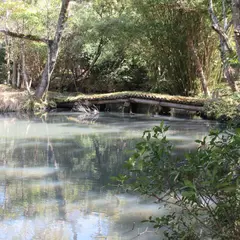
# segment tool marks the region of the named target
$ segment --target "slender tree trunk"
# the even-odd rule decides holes
[[[222,27],[221,27],[217,18],[215,14],[214,13],[212,0],[209,0],[209,12],[212,22],[212,26],[219,36],[220,44],[220,49],[221,59],[223,67],[223,75],[231,89],[234,92],[238,91],[238,88],[231,73],[231,68],[227,59],[227,56],[228,52],[232,53],[233,51],[229,44],[229,41],[227,35],[228,30],[231,25],[231,22],[228,23],[227,19],[227,15],[225,5],[225,0],[222,0],[222,14],[224,26]],[[238,50],[238,45],[237,47],[237,52]]]
[[[208,87],[207,80],[204,73],[202,65],[198,56],[197,51],[194,45],[193,41],[190,36],[188,40],[188,41],[190,49],[193,55],[197,69],[197,72],[201,82],[203,92],[204,92],[205,97],[210,97],[210,93]]]
[[[16,60],[14,60],[13,63],[13,68],[12,72],[13,70],[12,77],[12,86],[15,88],[17,85],[17,74],[18,72],[17,71],[18,65]]]
[[[19,88],[20,90],[22,82],[21,75],[21,68],[20,64],[18,64],[17,69],[17,88]]]
[[[228,62],[227,57],[226,47],[223,40],[220,35],[220,45],[221,59],[223,66],[223,76],[226,80],[232,91],[233,92],[237,92],[238,90],[238,88],[234,80],[233,74],[231,74],[231,68]]]
[[[234,80],[233,74],[231,74],[231,68],[227,59],[227,55],[228,49],[225,42],[223,38],[223,36],[219,35],[220,39],[221,55],[221,57],[223,65],[223,74],[225,79],[227,80],[228,84],[233,92],[239,91],[235,81]],[[227,33],[231,23],[231,21],[229,25],[227,18],[227,14],[225,4],[225,0],[222,0],[222,8],[224,25],[223,28],[225,33]]]
[[[22,41],[21,48],[21,52],[22,68],[22,76],[24,83],[25,86],[29,94],[30,94],[31,82],[30,80],[29,82],[29,79],[26,68],[25,59],[25,48],[24,41]]]
[[[6,82],[4,83],[9,84],[10,84],[11,73],[10,70],[10,53],[9,40],[7,35],[5,35],[6,52],[5,58],[6,62],[6,69],[7,75]]]
[[[11,77],[10,66],[10,41],[9,36],[5,34],[5,39],[6,49],[6,53],[5,58],[6,62],[7,78],[5,83],[8,84],[10,84]],[[6,30],[8,26],[7,24],[9,13],[8,9],[6,12],[5,24],[5,28]]]
[[[240,63],[240,0],[232,0],[232,10],[233,18],[234,34],[236,44],[236,48],[238,56],[238,60]]]
[[[60,13],[55,34],[54,40],[48,42],[48,59],[42,74],[41,81],[35,92],[35,96],[37,99],[41,99],[49,86],[50,78],[54,69],[58,55],[59,50],[59,46],[62,36],[63,31],[65,26],[65,23],[67,19],[67,11],[69,4],[70,0],[62,0],[62,4]]]

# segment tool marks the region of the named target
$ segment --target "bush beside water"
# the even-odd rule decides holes
[[[144,132],[142,141],[136,145],[135,152],[125,164],[128,173],[114,178],[120,185],[123,184],[124,188],[132,190],[156,199],[158,203],[165,203],[173,209],[179,209],[176,211],[169,211],[169,214],[162,217],[155,217],[151,216],[143,222],[149,222],[153,224],[155,229],[162,229],[167,239],[231,239],[239,239],[240,233],[240,188],[239,184],[240,178],[240,129],[225,130],[224,132],[215,131],[211,131],[208,136],[201,140],[196,141],[199,145],[198,149],[191,154],[187,153],[184,159],[179,159],[172,154],[173,150],[173,145],[167,140],[166,133],[169,128],[162,123],[160,126],[155,126],[152,130]]]

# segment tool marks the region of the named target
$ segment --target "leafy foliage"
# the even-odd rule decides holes
[[[215,99],[207,101],[206,102],[204,106],[204,111],[206,114],[208,119],[217,119],[221,121],[225,121],[235,119],[239,117],[240,96],[238,93],[237,93],[235,93],[230,96],[218,99]]]
[[[209,135],[202,140],[195,141],[199,144],[197,151],[186,154],[184,159],[179,159],[173,155],[173,146],[167,139],[166,135],[168,127],[161,123],[160,126],[156,126],[150,131],[145,131],[143,135],[143,140],[137,144],[135,152],[132,156],[126,163],[126,167],[129,173],[125,175],[121,175],[119,179],[119,183],[128,182],[128,186],[131,190],[139,192],[144,195],[155,197],[158,203],[165,203],[168,208],[169,213],[162,217],[151,217],[145,221],[153,223],[155,228],[163,229],[165,236],[170,239],[238,239],[240,232],[240,207],[239,203],[240,197],[240,189],[239,185],[240,177],[240,133],[239,129],[221,132],[211,131]]]
[[[210,89],[216,86],[221,78],[221,63],[216,42],[218,37],[212,30],[207,9],[208,4],[206,0],[182,2],[166,0],[157,1],[153,0],[96,0],[72,1],[69,10],[69,16],[65,30],[57,63],[49,86],[50,90],[67,91],[79,91],[85,93],[102,92],[111,92],[127,90],[137,90],[176,95],[194,96],[202,91],[200,82],[199,71],[190,43],[192,41]],[[26,34],[52,39],[55,31],[61,0],[46,1],[41,0],[35,1],[18,1],[17,5],[15,1],[6,0],[0,7],[0,16],[2,20],[0,27],[4,29],[6,23],[11,31]],[[26,72],[34,89],[37,85],[47,59],[47,48],[44,44],[33,43],[20,39],[9,38],[9,51],[11,79],[17,78],[15,67],[22,68],[22,54],[26,55]],[[215,6],[217,17],[221,11],[221,4],[217,2]],[[21,51],[23,45],[25,54]],[[4,34],[0,36],[4,40]],[[18,75],[22,82],[22,77]]]

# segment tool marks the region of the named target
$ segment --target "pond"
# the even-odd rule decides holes
[[[180,119],[169,117],[154,117],[139,115],[125,115],[110,113],[102,113],[94,118],[89,118],[78,114],[66,113],[53,113],[41,118],[33,117],[26,115],[0,115],[0,239],[41,239],[48,240],[71,239],[75,240],[102,239],[114,240],[133,239],[160,239],[160,235],[155,233],[147,223],[140,222],[152,215],[163,214],[165,210],[161,210],[153,201],[133,194],[121,193],[111,185],[110,177],[115,176],[122,171],[123,162],[128,159],[136,143],[141,137],[143,131],[157,125],[163,120],[170,128],[168,135],[175,145],[177,155],[196,147],[193,140],[202,138],[214,123],[208,121],[198,120]]]

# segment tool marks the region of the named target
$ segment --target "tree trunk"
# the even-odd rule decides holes
[[[228,62],[227,57],[226,47],[223,40],[220,35],[220,43],[221,59],[223,66],[223,76],[226,80],[232,91],[233,92],[237,92],[238,90],[238,88],[234,80],[233,74],[231,74],[231,68]]]
[[[29,94],[30,94],[31,82],[30,80],[29,82],[29,79],[26,68],[25,59],[25,48],[24,41],[22,41],[21,48],[21,52],[22,68],[22,76],[24,83],[25,86]]]
[[[41,81],[35,92],[35,96],[37,99],[41,99],[46,91],[47,91],[52,73],[54,69],[58,55],[59,50],[59,46],[62,36],[63,31],[65,26],[65,23],[67,19],[67,11],[69,4],[70,0],[62,0],[62,4],[61,9],[59,16],[56,30],[54,40],[48,42],[48,59],[42,74]]]
[[[188,41],[190,49],[193,55],[197,69],[197,72],[201,82],[203,92],[204,92],[205,97],[210,97],[210,93],[208,87],[207,82],[203,69],[202,65],[199,58],[195,47],[192,39],[191,38],[190,36],[188,40]]]
[[[20,89],[22,84],[21,73],[21,69],[20,64],[18,64],[17,69],[17,88],[19,88]]]
[[[12,85],[15,89],[17,85],[17,72],[18,74],[17,69],[18,65],[16,60],[13,61],[13,66],[12,81]]]
[[[227,18],[227,12],[225,6],[225,0],[222,0],[222,13],[224,25],[225,26],[221,27],[217,18],[215,14],[214,13],[212,0],[209,0],[209,12],[212,22],[212,26],[219,36],[220,42],[220,49],[221,59],[223,67],[223,75],[231,89],[234,92],[238,91],[238,88],[231,73],[231,71],[229,63],[227,59],[227,56],[228,52],[232,53],[233,51],[229,45],[229,41],[227,35],[228,30],[231,25],[231,21],[230,23],[228,23]]]
[[[240,0],[232,0],[232,11],[233,19],[234,31],[234,35],[236,44],[236,48],[238,57],[238,61],[240,62]]]
[[[11,75],[10,68],[10,50],[9,43],[9,39],[7,35],[5,35],[6,52],[5,58],[6,62],[6,66],[7,78],[5,84],[10,84]]]
[[[6,62],[7,78],[5,83],[8,84],[10,84],[11,74],[10,69],[11,71],[10,66],[10,40],[8,36],[8,35],[5,34],[5,39],[6,49],[6,53],[5,58]],[[8,15],[9,17],[9,12],[7,9],[6,13],[5,22],[5,29],[7,29],[8,25],[7,26]]]

